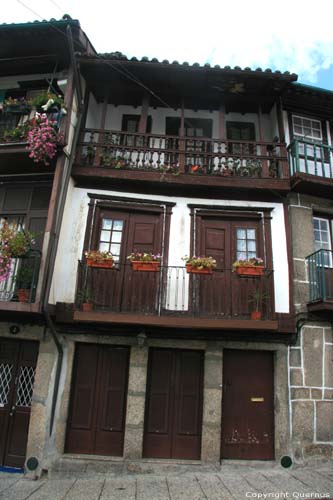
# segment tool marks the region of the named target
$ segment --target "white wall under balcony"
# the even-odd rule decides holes
[[[261,208],[270,208],[272,217],[271,221],[272,237],[274,279],[275,293],[275,311],[283,313],[289,313],[289,289],[288,266],[285,225],[283,205],[279,203],[225,200],[212,200],[193,198],[159,196],[151,194],[146,197],[159,203],[170,202],[176,203],[172,211],[170,233],[169,266],[184,266],[182,256],[190,254],[190,239],[191,221],[189,204],[205,205],[209,208],[228,207],[257,207],[259,212]],[[74,301],[78,260],[82,257],[89,201],[88,190],[81,188],[76,188],[71,184],[67,198],[54,276],[51,289],[50,299],[51,303],[61,302],[70,303]],[[119,192],[89,189],[89,192],[110,196],[119,196]],[[143,199],[142,194],[126,193],[120,193],[123,197]]]

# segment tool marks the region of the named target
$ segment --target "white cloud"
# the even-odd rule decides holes
[[[257,67],[276,69],[298,73],[300,80],[316,83],[317,72],[333,64],[333,31],[331,26],[333,14],[333,2],[329,0],[319,0],[315,2],[307,0],[282,0],[275,2],[268,0],[237,0],[232,3],[221,0],[170,0],[166,1],[150,0],[125,0],[121,3],[108,0],[96,0],[92,3],[79,0],[12,0],[0,17],[0,22],[24,22],[39,19],[35,14],[25,8],[22,3],[45,19],[58,18],[65,12],[80,20],[82,27],[97,50],[103,52],[121,51],[127,55],[140,57],[145,56],[172,60],[215,64],[256,68]]]

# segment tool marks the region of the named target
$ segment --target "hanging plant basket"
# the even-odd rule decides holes
[[[160,269],[160,261],[145,261],[147,262],[141,261],[134,261],[133,259],[132,263],[132,267],[133,271],[141,271],[158,272]]]
[[[238,275],[249,276],[262,276],[264,273],[264,266],[239,266],[235,268],[236,272]]]
[[[187,273],[194,274],[212,274],[214,269],[206,267],[202,268],[198,268],[198,267],[187,264],[186,267]]]
[[[87,258],[87,265],[88,267],[107,268],[109,269],[114,267],[114,260],[112,259],[104,259],[96,260],[91,258]]]

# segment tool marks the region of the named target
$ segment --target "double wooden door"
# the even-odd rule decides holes
[[[68,422],[66,446],[66,452],[77,453],[122,456],[123,452],[124,430],[125,424],[129,355],[129,347],[117,347],[104,345],[78,344],[76,350],[74,365],[70,412]]]
[[[159,349],[150,349],[146,401],[146,408],[144,442],[143,453],[145,457],[189,459],[200,459],[201,443],[202,408],[203,366],[203,353],[199,351],[167,349]]]
[[[269,351],[223,350],[223,385],[222,420],[222,458],[235,459],[251,459],[274,460],[274,389],[273,376],[274,370],[273,353]]]
[[[38,354],[38,342],[2,340],[0,342],[0,465],[15,467],[23,467],[25,459],[30,416],[35,372]]]
[[[105,307],[114,311],[127,312],[138,312],[151,313],[156,311],[158,298],[159,273],[145,273],[133,271],[127,256],[133,252],[151,252],[156,254],[162,252],[162,222],[160,213],[146,212],[133,212],[118,210],[103,209],[99,213],[99,217],[94,232],[94,248],[109,251],[114,255],[115,267],[110,270],[94,268],[90,270],[90,277],[87,286],[92,288],[94,299],[97,306]]]

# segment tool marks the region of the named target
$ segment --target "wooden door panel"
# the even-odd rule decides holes
[[[67,431],[66,452],[122,456],[123,446],[128,371],[129,349],[124,347],[112,347],[100,345],[78,344],[75,357],[70,414]]]
[[[269,460],[274,459],[274,398],[273,375],[274,366],[272,353],[265,351],[256,351],[224,350],[223,357],[223,391],[222,414],[222,458],[237,459],[254,459]]]
[[[151,349],[150,353],[144,440],[144,457],[167,458],[200,459],[202,405],[202,356],[201,352],[163,349]]]
[[[33,390],[34,380],[38,354],[38,343],[27,341],[0,341],[0,370],[1,384],[0,421],[2,425],[0,433],[0,464],[15,467],[23,467],[25,459]]]

